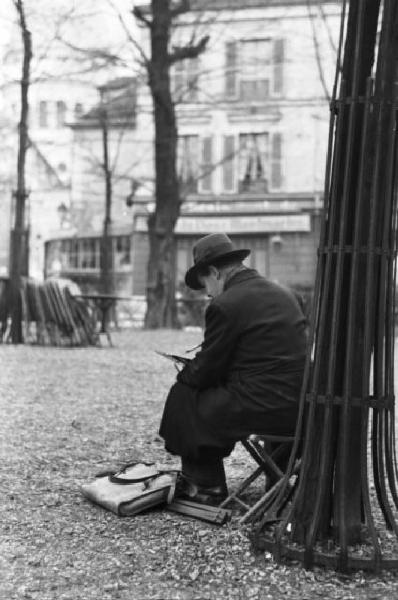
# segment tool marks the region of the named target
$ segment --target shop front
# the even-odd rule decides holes
[[[239,248],[249,248],[251,253],[244,263],[248,266],[256,269],[263,275],[282,284],[298,289],[311,289],[314,281],[316,262],[316,250],[319,234],[319,215],[313,212],[307,213],[273,214],[198,214],[181,215],[176,226],[176,279],[177,289],[182,290],[185,272],[192,263],[192,247],[201,236],[215,232],[227,233]],[[146,220],[146,216],[137,216],[135,222],[133,237],[134,294],[144,294],[146,281],[146,265],[149,251]]]

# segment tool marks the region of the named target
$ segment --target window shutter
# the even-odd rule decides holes
[[[63,127],[65,123],[66,116],[66,112],[67,108],[65,102],[63,101],[57,101],[56,105],[56,109],[57,127]]]
[[[281,133],[274,133],[272,137],[272,150],[271,173],[271,187],[274,189],[280,189],[282,185],[282,137]]]
[[[231,192],[235,191],[235,176],[234,172],[235,158],[235,140],[233,135],[229,135],[224,137],[224,149],[223,172],[223,188],[225,192]]]
[[[183,61],[177,61],[174,65],[173,69],[171,71],[171,89],[174,101],[180,102],[184,92],[184,66]]]
[[[205,137],[202,141],[202,167],[201,190],[204,192],[212,192],[212,172],[213,168],[212,161],[212,137]]]
[[[39,106],[39,127],[44,128],[48,127],[48,105],[46,101],[40,101]]]
[[[236,42],[227,42],[226,45],[225,75],[225,89],[226,97],[231,98],[235,98],[237,94],[237,46]]]
[[[187,101],[193,101],[197,100],[198,92],[198,87],[199,65],[199,60],[196,56],[196,58],[188,59],[187,62]]]
[[[273,46],[273,68],[274,72],[273,83],[273,93],[279,95],[283,93],[283,81],[284,59],[284,39],[275,39]]]
[[[178,177],[181,182],[183,172],[184,164],[184,160],[183,162],[185,140],[183,136],[178,136],[177,140],[176,153],[176,168]]]

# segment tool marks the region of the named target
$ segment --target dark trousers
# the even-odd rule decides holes
[[[182,473],[187,479],[201,487],[208,487],[224,485],[226,483],[226,479],[223,461],[223,457],[227,453],[209,449],[201,453],[201,456],[194,460],[189,458],[181,457]]]

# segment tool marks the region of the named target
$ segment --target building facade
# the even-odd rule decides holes
[[[133,285],[132,262],[132,228],[131,215],[125,201],[130,192],[137,162],[136,151],[136,82],[134,78],[121,77],[110,81],[99,88],[100,101],[70,125],[74,141],[71,174],[71,198],[65,226],[46,242],[45,276],[60,275],[73,279],[85,289],[94,290],[98,288],[101,256],[101,239],[104,222],[106,196],[108,192],[111,209],[111,228],[114,281],[116,289],[131,291]]]
[[[192,245],[202,234],[218,231],[228,233],[238,246],[251,248],[248,264],[272,279],[299,289],[311,288],[314,278],[328,134],[329,114],[328,103],[334,77],[341,5],[338,1],[311,2],[295,0],[253,1],[215,0],[211,3],[198,0],[192,3],[190,12],[180,16],[174,29],[171,45],[180,45],[209,34],[209,41],[205,51],[199,57],[175,63],[171,71],[171,79],[178,120],[178,170],[183,200],[182,211],[176,227],[177,249],[176,257],[177,283],[181,286],[186,269],[191,262]],[[131,167],[125,178],[124,201],[129,195],[128,183],[135,194],[128,214],[123,200],[114,212],[115,245],[119,236],[129,236],[131,281],[125,282],[124,292],[138,296],[145,293],[148,252],[147,218],[154,206],[153,138],[152,107],[148,89],[143,85],[137,89],[135,122],[121,153],[129,158]],[[91,215],[93,227],[100,236],[99,229],[86,195],[84,205]],[[79,202],[72,175],[72,205]],[[148,47],[147,31],[142,27],[142,47]],[[82,146],[75,135],[75,147]]]
[[[32,38],[33,54],[30,66],[29,105],[29,144],[26,161],[25,178],[28,193],[26,223],[29,233],[29,274],[39,280],[44,275],[44,249],[46,240],[73,231],[70,221],[71,184],[73,156],[73,132],[69,126],[99,101],[98,85],[126,70],[103,57],[116,51],[123,57],[122,47],[125,41],[117,13],[106,0],[81,0],[77,4],[62,0],[56,3],[43,0],[25,3],[25,15]],[[13,226],[13,193],[16,189],[18,130],[20,111],[22,56],[21,34],[14,3],[1,3],[0,16],[2,27],[0,50],[2,65],[0,76],[0,129],[2,137],[0,154],[0,276],[7,276],[9,268],[10,231]],[[124,1],[116,0],[115,5],[127,12]]]

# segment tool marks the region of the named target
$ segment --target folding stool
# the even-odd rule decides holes
[[[241,506],[245,511],[243,515],[240,519],[240,523],[244,523],[254,519],[259,510],[267,505],[275,496],[281,486],[285,472],[284,467],[287,463],[294,440],[294,435],[251,435],[247,439],[241,440],[241,443],[257,464],[257,468],[220,504],[220,508],[224,508],[230,503],[235,502]],[[240,497],[255,480],[264,474],[266,483],[264,493],[258,501],[252,506],[243,501]],[[293,468],[292,476],[298,473],[300,460],[297,460]],[[291,488],[290,482],[288,487]]]

